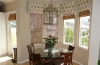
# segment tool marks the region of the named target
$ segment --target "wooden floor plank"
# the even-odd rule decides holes
[[[26,62],[22,64],[14,63],[10,60],[7,61],[1,62],[0,61],[0,65],[30,65],[29,62]],[[73,65],[80,65],[78,64],[73,62]]]

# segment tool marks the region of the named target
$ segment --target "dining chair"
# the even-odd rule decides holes
[[[69,44],[68,51],[74,51],[75,47],[74,47],[70,45]]]
[[[72,61],[72,57],[75,47],[74,47],[70,45],[69,44],[68,50],[69,52],[73,52],[72,53],[70,61],[72,65],[73,65]]]
[[[28,53],[29,53],[29,57],[30,65],[33,65],[31,64],[36,65],[42,65],[46,63],[50,62],[50,60],[46,60],[42,58],[44,57],[41,57],[41,54],[36,54],[34,51],[34,44],[29,44],[31,45],[27,45]]]
[[[34,44],[29,44],[31,45],[27,45],[28,52],[29,56],[29,60],[30,64],[31,65],[32,62],[33,64],[33,58],[34,48]]]
[[[60,53],[60,58],[59,62],[60,60],[59,65],[70,65],[70,61],[72,54],[72,52],[65,53],[61,52]],[[64,57],[64,60],[62,64],[62,61],[62,57]]]

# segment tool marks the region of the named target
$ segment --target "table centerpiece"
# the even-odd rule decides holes
[[[44,43],[48,46],[47,50],[48,48],[48,56],[51,57],[52,57],[52,50],[54,47],[54,46],[57,42],[58,38],[54,36],[49,35],[47,38],[43,38],[45,39],[45,42]]]

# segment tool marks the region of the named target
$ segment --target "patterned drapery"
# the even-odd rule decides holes
[[[47,36],[49,36],[49,35],[58,37],[58,29],[57,25],[47,25]]]
[[[42,15],[37,13],[32,13],[30,14],[31,26],[31,43],[42,43]]]
[[[91,9],[91,4],[92,0],[79,0],[69,3],[62,3],[64,4],[60,3],[54,4],[52,5],[57,8],[59,12],[59,13],[66,14],[73,14],[73,13],[87,10]],[[43,14],[43,9],[47,7],[48,7],[49,4],[47,3],[40,3],[32,1],[28,1],[28,5],[27,9],[28,7],[28,12],[31,13],[38,13]]]

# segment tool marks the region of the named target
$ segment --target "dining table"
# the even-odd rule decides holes
[[[55,49],[55,47],[52,51],[52,56],[50,58],[48,55],[48,49],[44,49],[42,55],[40,56],[46,60],[50,60],[50,62],[45,65],[60,65],[58,64],[60,57],[60,52],[61,52],[67,53],[69,51],[66,49],[61,48]],[[62,59],[64,58],[63,56]]]

